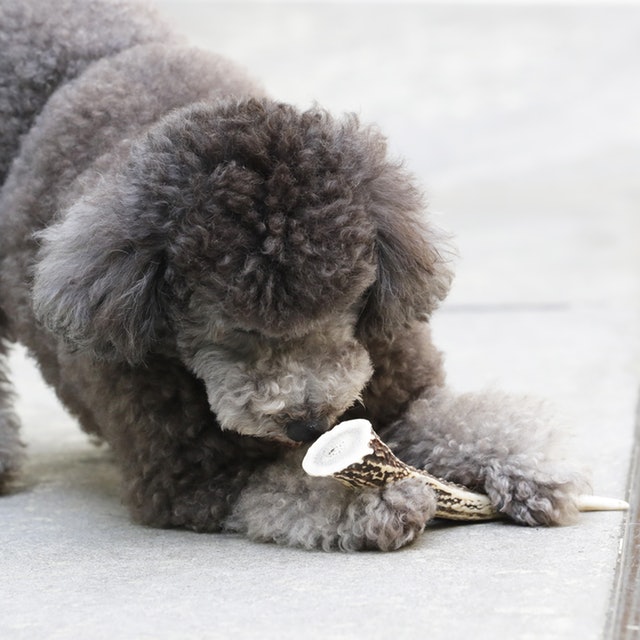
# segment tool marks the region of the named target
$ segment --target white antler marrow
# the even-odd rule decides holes
[[[374,452],[371,442],[372,438],[372,429],[369,421],[362,419],[356,419],[340,423],[324,434],[310,447],[302,463],[303,471],[312,476],[329,476],[340,472]]]
[[[434,490],[437,500],[436,517],[454,520],[472,521],[489,520],[503,517],[494,507],[487,496],[439,479],[422,470],[417,469],[399,460],[374,432],[368,420],[357,419],[340,423],[319,438],[309,449],[302,463],[303,470],[311,476],[332,477],[353,488],[380,487],[407,477],[417,477],[427,480],[427,484]],[[621,500],[584,495],[578,498],[577,504],[579,511],[608,510],[624,510],[630,506]]]

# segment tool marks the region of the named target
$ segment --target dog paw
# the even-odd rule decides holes
[[[9,432],[3,431],[3,424],[0,424],[0,493],[4,492],[8,484],[14,480],[18,474],[24,457],[23,446],[18,439],[16,434]]]
[[[577,497],[587,490],[587,482],[580,474],[573,472],[548,471],[537,469],[528,471],[499,468],[488,472],[485,479],[485,490],[497,510],[509,517],[517,523],[530,526],[570,524],[576,520],[578,513]]]
[[[308,549],[338,550],[347,551],[372,550],[392,551],[407,545],[418,537],[435,514],[436,502],[434,492],[423,478],[408,478],[379,489],[372,488],[357,490],[346,487],[332,478],[313,478],[301,472],[300,461],[295,455],[265,468],[249,481],[223,523],[224,531],[246,534],[252,540],[270,542]]]
[[[361,492],[350,502],[341,519],[334,542],[340,550],[374,550],[391,551],[396,550],[414,541],[423,531],[427,522],[433,518],[436,510],[436,500],[433,491],[420,479],[411,478],[394,483],[381,490],[369,490]]]
[[[0,494],[4,493],[7,489],[7,486],[17,477],[21,464],[21,456],[14,453],[5,452],[0,449]]]

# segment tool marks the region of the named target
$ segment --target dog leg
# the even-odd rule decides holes
[[[146,366],[132,367],[121,363],[98,362],[86,355],[59,351],[56,363],[61,369],[50,374],[50,381],[58,374],[65,382],[64,388],[57,391],[69,411],[79,419],[84,430],[108,443],[122,476],[123,500],[135,521],[151,526],[167,528],[180,527],[198,531],[219,531],[224,518],[257,464],[274,457],[275,445],[263,444],[257,440],[222,431],[209,407],[204,386],[173,359],[149,358]]]
[[[585,479],[554,453],[556,439],[540,407],[502,394],[468,394],[456,396],[441,388],[430,396],[414,401],[402,418],[382,429],[380,435],[402,460],[414,466],[426,469],[434,475],[487,493],[496,508],[519,523],[533,526],[569,523],[574,520],[578,512],[576,498],[588,488]]]
[[[0,493],[4,490],[8,482],[13,479],[18,471],[23,457],[22,444],[19,438],[19,420],[13,409],[13,390],[9,378],[7,358],[7,348],[0,337]]]
[[[280,460],[254,473],[224,524],[226,530],[245,534],[254,540],[279,543],[311,549],[354,551],[368,549],[395,550],[413,541],[423,530],[427,522],[434,516],[436,505],[434,493],[422,480],[406,479],[384,489],[355,490],[346,487],[332,479],[312,478],[302,471],[301,462],[304,451],[295,451],[284,455]]]

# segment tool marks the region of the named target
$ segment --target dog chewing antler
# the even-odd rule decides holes
[[[309,449],[302,463],[304,471],[311,476],[332,477],[353,488],[378,487],[409,477],[426,478],[428,486],[435,492],[437,500],[436,517],[452,520],[470,521],[493,520],[504,515],[495,509],[486,495],[474,492],[464,487],[438,479],[427,472],[413,467],[399,460],[379,438],[367,420],[357,419],[341,423],[319,438]],[[579,511],[614,510],[626,510],[629,504],[621,500],[581,494],[576,502]]]

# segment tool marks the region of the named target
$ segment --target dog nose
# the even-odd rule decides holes
[[[285,426],[285,432],[290,439],[299,442],[311,442],[318,438],[323,433],[327,430],[328,426],[327,421],[320,419],[302,419],[288,422]]]

